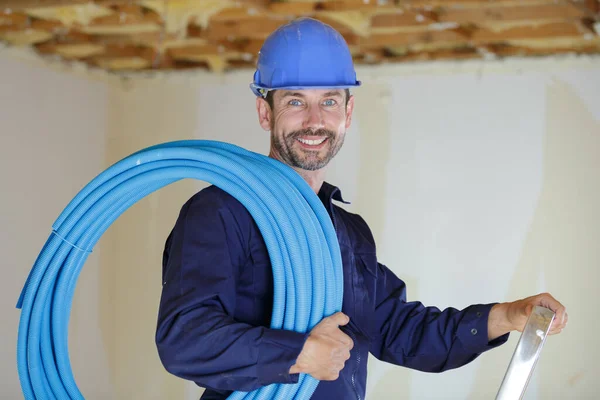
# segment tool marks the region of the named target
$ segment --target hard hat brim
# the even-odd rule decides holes
[[[293,90],[323,89],[346,89],[361,86],[361,81],[357,81],[353,84],[337,85],[310,85],[290,86],[288,85],[276,87],[265,87],[258,85],[255,83],[250,83],[250,88],[257,97],[261,97],[265,98],[268,92],[274,90],[280,90],[284,89]]]

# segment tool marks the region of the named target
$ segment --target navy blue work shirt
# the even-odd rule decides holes
[[[233,391],[251,391],[270,384],[297,383],[298,374],[288,374],[307,338],[308,334],[269,329],[273,300],[273,278],[268,252],[259,230],[250,214],[240,202],[219,188],[211,186],[193,196],[182,208],[177,221],[166,242],[163,259],[163,288],[157,325],[156,342],[161,361],[170,373],[207,388],[201,399],[224,399]],[[489,343],[487,324],[491,304],[473,305],[463,309],[426,307],[421,302],[407,302],[405,283],[377,260],[375,243],[371,231],[363,219],[334,204],[334,200],[343,202],[339,189],[325,182],[318,194],[332,218],[341,248],[344,276],[343,312],[350,317],[350,323],[342,328],[355,342],[351,355],[337,380],[320,382],[312,398],[316,400],[347,399],[364,399],[367,374],[367,359],[369,352],[380,360],[422,371],[439,372],[459,367],[472,361],[482,353],[506,342],[508,334]]]

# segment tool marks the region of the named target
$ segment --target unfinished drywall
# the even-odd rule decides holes
[[[0,137],[0,181],[2,185],[0,200],[0,252],[3,258],[3,277],[0,284],[0,317],[3,321],[0,328],[0,398],[9,399],[22,398],[16,366],[16,348],[20,311],[15,308],[20,291],[36,259],[52,230],[52,225],[59,214],[80,189],[105,167],[105,149],[108,115],[107,111],[108,87],[102,83],[51,70],[7,57],[0,53],[0,119],[2,126]],[[69,333],[70,355],[76,381],[88,399],[109,399],[113,392],[110,380],[107,359],[111,332],[101,315],[103,292],[113,292],[113,287],[103,287],[99,284],[100,268],[104,255],[101,242],[90,256],[78,281],[70,320]]]

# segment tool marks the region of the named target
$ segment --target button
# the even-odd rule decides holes
[[[481,317],[482,315],[482,313],[481,312],[477,312],[476,315],[477,317]]]
[[[472,334],[475,335],[478,333],[477,329],[473,328],[471,331]]]

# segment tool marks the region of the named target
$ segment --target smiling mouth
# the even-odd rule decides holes
[[[323,143],[327,140],[327,137],[321,137],[317,139],[311,139],[297,138],[296,140],[305,145],[310,146],[317,146]]]

